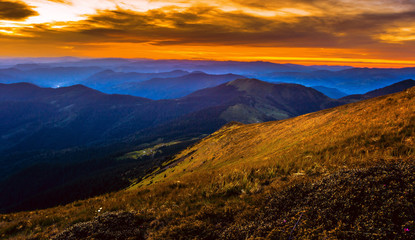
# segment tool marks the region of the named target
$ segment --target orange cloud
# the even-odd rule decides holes
[[[173,5],[150,8],[161,1],[149,1],[145,8],[151,9],[143,12],[126,6],[134,3],[127,0],[112,9],[98,9],[92,14],[82,14],[77,21],[65,21],[19,24],[11,23],[7,26],[0,24],[0,33],[3,43],[17,42],[28,45],[49,46],[59,54],[63,51],[67,51],[67,55],[97,56],[103,53],[109,56],[125,57],[142,57],[139,52],[132,56],[135,48],[140,48],[146,57],[157,58],[161,56],[172,58],[190,57],[224,59],[250,59],[257,60],[261,58],[279,61],[283,59],[294,61],[321,61],[325,58],[332,62],[359,63],[372,62],[377,64],[381,61],[391,64],[409,64],[414,61],[415,41],[413,32],[415,24],[415,10],[412,0],[402,0],[397,4],[390,0],[382,1],[383,5],[373,0],[360,1],[342,0],[311,0],[263,1],[255,0],[245,1],[237,0],[225,1],[221,0],[211,1],[180,1],[181,5]],[[76,1],[51,0],[65,4],[70,3],[74,6],[78,6]],[[165,5],[174,4],[178,1],[162,1]],[[311,51],[314,55],[301,54]],[[212,55],[215,48],[221,50]],[[182,49],[173,53],[170,49]],[[120,50],[129,47],[130,51]],[[267,12],[262,17],[261,11]],[[95,51],[99,47],[100,53]],[[231,51],[238,51],[236,55]]]

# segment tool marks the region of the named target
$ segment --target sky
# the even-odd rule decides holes
[[[162,59],[194,59],[286,62],[310,65],[322,64],[379,67],[398,67],[415,66],[415,0],[251,0],[105,0],[0,0],[0,57],[53,57],[62,56],[143,58]]]

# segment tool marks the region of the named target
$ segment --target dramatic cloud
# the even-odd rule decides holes
[[[318,58],[335,48],[339,58],[352,57],[380,58],[387,59],[393,56],[394,60],[398,60],[396,56],[400,54],[402,59],[414,59],[415,35],[415,0],[364,0],[360,1],[344,0],[289,0],[283,1],[271,0],[267,1],[253,0],[199,0],[195,1],[177,0],[126,0],[122,1],[110,0],[49,0],[49,5],[41,0],[27,0],[28,5],[18,2],[6,2],[31,12],[17,19],[23,19],[36,13],[27,5],[36,6],[39,13],[38,17],[31,18],[22,24],[9,22],[2,25],[0,20],[0,33],[5,41],[17,40],[23,43],[48,44],[69,50],[80,49],[87,55],[87,46],[97,48],[107,46],[131,46],[136,45],[162,55],[170,51],[161,50],[165,46],[173,46],[177,49],[186,49],[181,52],[191,52],[190,47],[194,45],[194,53],[206,52],[212,47],[232,47],[232,52],[236,48],[245,49],[249,48],[258,50],[258,56],[271,55],[269,49],[275,48],[270,57],[281,57],[276,53],[286,52],[287,48],[313,53],[320,51]],[[293,52],[297,58],[301,53],[297,50]],[[62,11],[51,12],[50,8]],[[1,18],[5,19],[4,14],[0,14]]]
[[[331,16],[298,16],[289,18],[269,17],[261,17],[237,11],[227,12],[211,7],[192,7],[184,10],[171,7],[166,7],[159,9],[151,10],[143,13],[121,9],[99,11],[96,15],[91,15],[85,20],[57,27],[57,25],[39,24],[27,29],[22,29],[22,33],[44,39],[66,40],[68,35],[72,35],[71,41],[88,42],[146,42],[158,45],[192,44],[215,45],[240,45],[286,47],[350,47],[378,43],[380,34],[385,34],[399,22],[415,22],[415,11],[398,13],[373,13],[353,15]]]
[[[0,0],[0,20],[23,20],[31,16],[33,16],[37,15],[37,12],[36,12],[29,6],[22,2],[8,1]]]

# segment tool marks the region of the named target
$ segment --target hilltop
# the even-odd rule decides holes
[[[56,237],[56,239],[97,238],[120,236],[155,239],[176,239],[184,236],[201,239],[241,239],[260,237],[271,239],[295,237],[341,239],[359,238],[378,239],[413,239],[414,217],[413,208],[415,133],[415,87],[402,92],[304,115],[286,120],[246,125],[237,123],[229,124],[177,155],[169,162],[163,164],[134,185],[130,189],[46,210],[5,215],[0,217],[7,220],[0,225],[4,237],[17,236],[43,237],[52,235],[78,222],[91,221],[76,225]]]

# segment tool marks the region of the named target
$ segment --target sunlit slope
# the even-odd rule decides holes
[[[415,87],[403,92],[305,115],[290,119],[281,121],[247,125],[238,124],[228,125],[176,156],[173,162],[174,167],[166,167],[165,171],[155,176],[151,176],[138,185],[145,185],[167,179],[196,176],[203,173],[209,175],[215,172],[226,174],[232,171],[254,168],[271,167],[285,174],[294,173],[320,173],[345,167],[366,166],[380,160],[386,160],[403,159],[414,154],[415,108]]]

